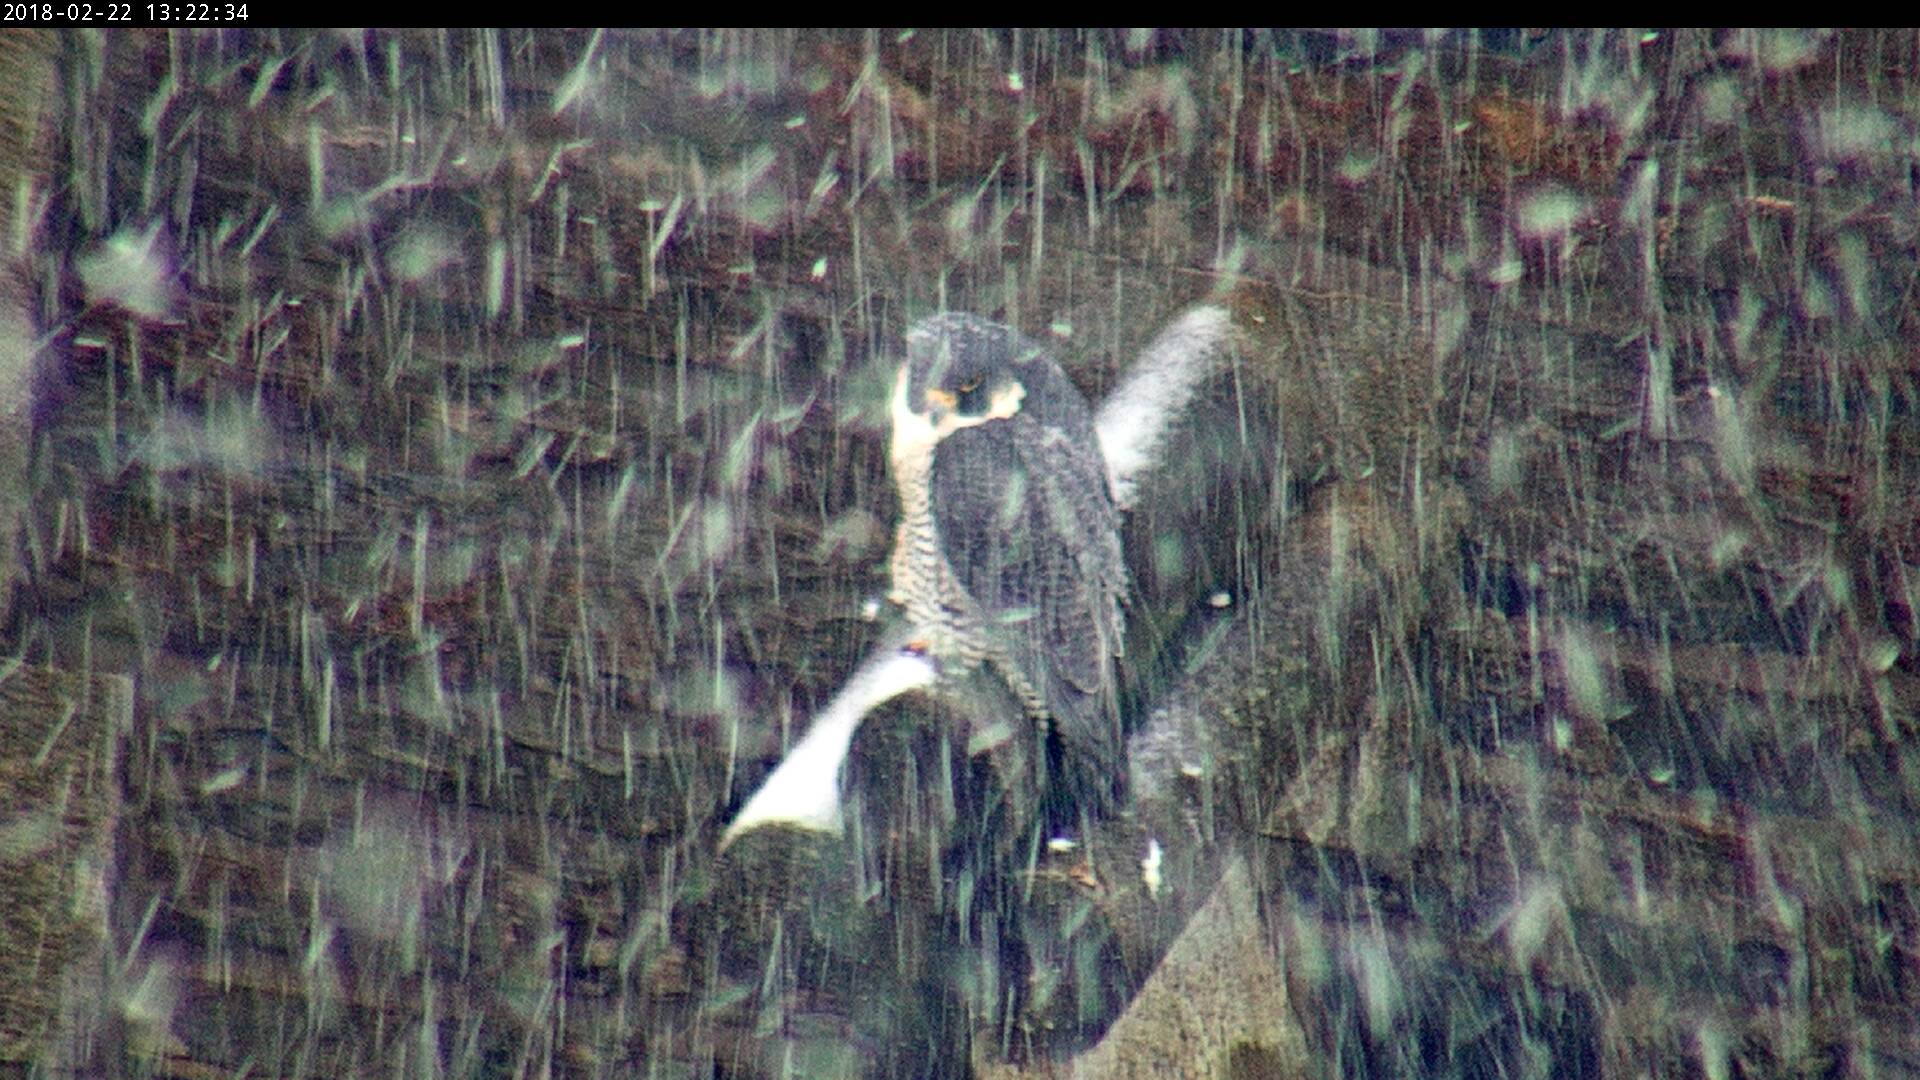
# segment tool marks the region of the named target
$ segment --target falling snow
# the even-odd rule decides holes
[[[1371,31],[299,32],[205,30],[0,38],[5,292],[0,298],[0,497],[13,599],[0,641],[0,1060],[35,1075],[548,1077],[1033,1076],[1920,1076],[1920,214],[1920,36],[1910,32]],[[1156,334],[1205,303],[1231,318],[1231,356],[1182,409],[1128,500],[1125,707],[1132,756],[1123,811],[1048,844],[1007,826],[1029,810],[998,764],[1025,715],[956,708],[906,687],[851,733],[832,830],[722,831],[887,632],[887,401],[905,327],[941,309],[980,313],[1046,343],[1093,403],[1153,359]]]

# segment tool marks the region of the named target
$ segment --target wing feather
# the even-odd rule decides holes
[[[933,467],[933,511],[950,567],[975,606],[1002,663],[1037,696],[1055,724],[1069,769],[1096,772],[1109,785],[1120,765],[1122,735],[1114,683],[1114,661],[1121,648],[1120,596],[1125,577],[1112,498],[1089,420],[1078,434],[1020,416],[955,433],[942,443]]]

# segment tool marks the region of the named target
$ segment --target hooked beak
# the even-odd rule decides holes
[[[949,418],[957,412],[959,404],[959,396],[950,391],[937,388],[929,388],[924,395],[927,416],[930,423],[936,430],[942,429],[947,423]]]

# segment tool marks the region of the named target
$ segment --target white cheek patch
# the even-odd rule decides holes
[[[924,459],[939,442],[959,430],[1016,415],[1022,406],[1026,391],[1022,384],[1014,381],[994,394],[985,413],[978,416],[962,416],[949,408],[935,409],[930,402],[925,412],[915,411],[910,400],[908,370],[904,365],[896,378],[890,409],[892,429],[890,454],[896,465]],[[937,412],[941,415],[937,423],[929,418]]]
[[[1023,385],[1016,381],[994,394],[988,413],[976,422],[984,422],[989,419],[1006,419],[1016,414],[1021,407],[1026,393]]]
[[[946,434],[938,430],[926,415],[913,410],[909,401],[909,370],[903,365],[897,377],[891,403],[891,433],[890,454],[894,462],[900,463],[923,459]]]

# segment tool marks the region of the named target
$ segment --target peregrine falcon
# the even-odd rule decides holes
[[[1122,647],[1121,599],[1126,580],[1117,512],[1128,501],[1228,336],[1228,317],[1219,307],[1191,310],[1155,339],[1097,417],[1052,357],[1037,344],[1006,326],[972,315],[951,312],[923,319],[910,328],[891,396],[889,460],[902,509],[892,555],[890,599],[905,612],[905,625],[888,636],[728,827],[721,846],[763,823],[832,831],[839,827],[838,771],[861,717],[885,700],[916,689],[951,692],[967,676],[983,672],[999,680],[1045,737],[1042,780],[1056,809],[1097,811],[1108,807],[1124,771],[1124,746],[1113,667]]]
[[[957,674],[984,664],[1003,680],[1034,720],[1047,726],[1047,763],[1065,773],[1046,780],[1097,806],[1111,796],[1123,758],[1113,666],[1122,642],[1120,599],[1125,580],[1116,509],[1090,408],[1047,351],[1005,326],[974,316],[948,312],[913,326],[892,396],[890,461],[902,508],[892,561],[892,600],[901,606],[934,657]]]

